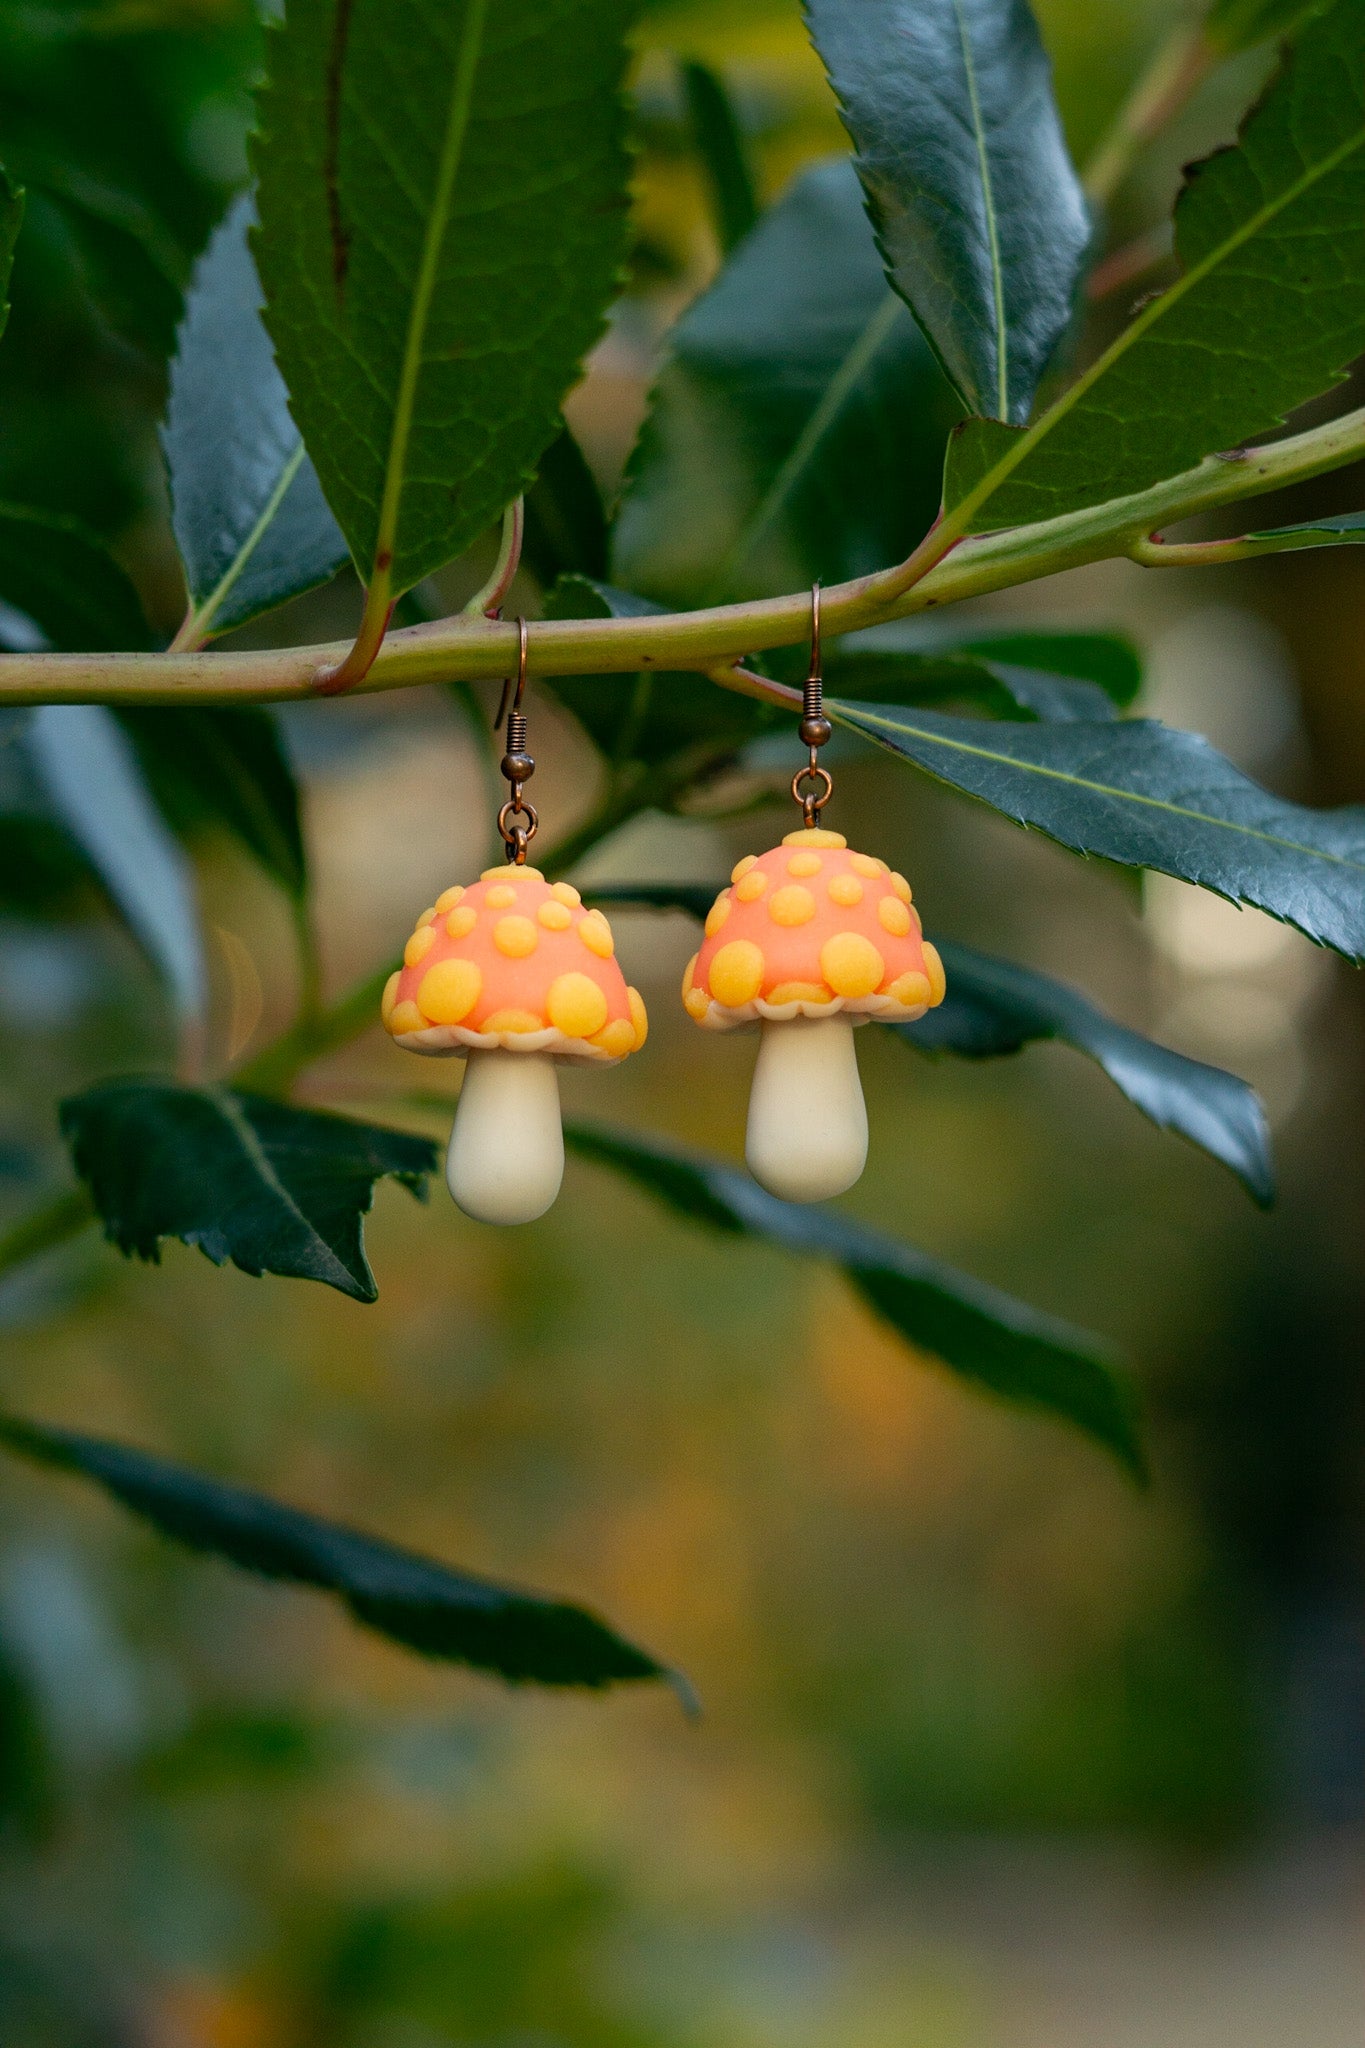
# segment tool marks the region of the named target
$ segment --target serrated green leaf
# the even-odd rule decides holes
[[[270,71],[255,148],[261,224],[255,251],[268,302],[265,316],[308,448],[362,575],[388,577],[397,595],[466,549],[528,483],[559,424],[561,401],[602,328],[625,250],[627,173],[622,94],[628,0],[324,0],[291,0],[285,25],[270,32]]]
[[[53,647],[64,652],[143,651],[154,645],[137,591],[98,537],[79,521],[24,505],[0,505],[0,598],[32,619]]]
[[[949,447],[944,502],[970,532],[1051,518],[1137,493],[1219,451],[1233,451],[1333,385],[1365,347],[1365,0],[1338,0],[1308,26],[1273,86],[1244,122],[1238,147],[1218,153],[1191,171],[1175,210],[1176,246],[1184,274],[1150,304],[1066,393],[1026,432],[987,422],[967,422]]]
[[[438,1161],[434,1146],[423,1138],[222,1088],[190,1088],[151,1078],[107,1081],[61,1104],[60,1123],[77,1171],[89,1186],[109,1240],[127,1255],[155,1261],[165,1236],[198,1246],[216,1265],[229,1260],[253,1276],[269,1273],[320,1281],[361,1302],[377,1299],[377,1287],[364,1253],[362,1227],[377,1181],[390,1176],[420,1196]]]
[[[1365,805],[1318,812],[1283,801],[1253,783],[1200,737],[1147,720],[1059,724],[997,724],[825,699],[832,718],[1024,826],[1036,827],[1066,847],[1133,867],[1155,869],[1266,912],[1353,959],[1365,959]]]
[[[171,708],[129,707],[115,713],[134,746],[144,774],[163,814],[178,832],[187,836],[208,822],[225,829],[291,897],[301,898],[307,888],[307,867],[301,827],[298,790],[271,712],[253,707],[222,708],[189,706]]]
[[[1276,36],[1289,36],[1313,13],[1320,9],[1323,0],[1214,0],[1204,19],[1203,33],[1207,42],[1222,55],[1231,56]]]
[[[669,336],[672,354],[655,387],[651,411],[632,461],[613,543],[612,581],[662,602],[683,605],[790,590],[819,577],[828,583],[870,572],[905,556],[938,511],[940,454],[959,408],[911,316],[887,287],[852,166],[835,159],[808,169],[738,248],[711,289],[691,307]]]
[[[779,721],[781,714],[762,702],[710,684],[694,672],[644,671],[631,682],[619,675],[557,677],[549,685],[608,759],[640,761],[652,765],[691,749],[738,747]],[[552,619],[648,616],[663,609],[650,601],[584,576],[567,576],[546,597],[545,616]]]
[[[1257,1202],[1268,1205],[1274,1194],[1268,1127],[1256,1092],[1236,1076],[1165,1048],[1112,1019],[1073,987],[1018,965],[940,938],[938,942],[948,981],[944,1002],[916,1024],[889,1027],[917,1050],[980,1058],[1013,1054],[1034,1041],[1059,1040],[1093,1058],[1130,1102],[1160,1128],[1174,1130],[1233,1170]]]
[[[755,1237],[803,1256],[826,1259],[840,1266],[857,1290],[898,1333],[972,1382],[1012,1402],[1044,1410],[1090,1433],[1136,1474],[1143,1468],[1133,1393],[1093,1338],[834,1210],[786,1204],[762,1190],[744,1172],[703,1154],[616,1129],[576,1122],[565,1125],[565,1139],[575,1153],[619,1170],[682,1216],[727,1233]]]
[[[1027,0],[804,0],[806,16],[857,152],[856,161],[889,279],[914,313],[969,412],[1018,423],[1027,418],[1039,380],[1068,322],[1091,229],[1085,200],[1068,155],[1052,94],[1051,71]]]
[[[733,105],[722,79],[706,65],[692,60],[682,65],[682,76],[693,140],[709,184],[717,236],[722,251],[728,254],[756,224],[760,211],[744,137]]]
[[[228,630],[331,578],[348,559],[348,551],[289,411],[288,395],[260,316],[261,293],[247,239],[256,214],[251,195],[242,195],[217,229],[194,274],[171,368],[168,410],[161,436],[171,492],[173,528],[186,574],[196,642]]]
[[[425,1657],[463,1664],[512,1681],[599,1689],[618,1682],[663,1678],[677,1686],[686,1704],[692,1700],[686,1683],[581,1607],[468,1574],[350,1527],[298,1510],[261,1493],[217,1480],[126,1445],[9,1416],[0,1416],[0,1445],[34,1462],[92,1480],[165,1537],[269,1579],[336,1594],[359,1622]]]
[[[1235,1076],[1176,1053],[1115,1022],[1079,992],[1047,976],[937,936],[947,976],[947,992],[942,1004],[915,1025],[889,1026],[919,1051],[982,1058],[1012,1054],[1038,1039],[1058,1039],[1094,1059],[1122,1093],[1160,1128],[1174,1130],[1230,1168],[1259,1203],[1273,1200],[1274,1186],[1265,1116],[1256,1093]],[[704,922],[721,884],[612,884],[584,891],[592,903],[680,911]]]

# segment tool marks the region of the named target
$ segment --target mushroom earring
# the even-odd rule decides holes
[[[389,979],[381,1006],[384,1025],[399,1046],[430,1056],[465,1056],[466,1067],[447,1156],[446,1180],[457,1206],[474,1219],[499,1225],[529,1222],[547,1211],[559,1191],[564,1157],[556,1063],[570,1060],[610,1067],[644,1044],[648,1026],[643,1000],[621,975],[608,922],[599,910],[584,910],[578,890],[563,882],[550,883],[525,859],[539,819],[522,792],[534,771],[522,705],[526,679],[527,626],[520,618],[518,671],[501,770],[512,792],[497,816],[507,861],[483,872],[478,883],[448,888],[420,918],[404,950],[404,966]],[[507,709],[510,678],[494,729]]]
[[[911,1023],[943,1000],[945,975],[936,947],[924,940],[910,885],[879,858],[848,850],[846,839],[819,822],[834,785],[818,754],[833,732],[822,705],[819,584],[812,588],[811,659],[799,732],[810,759],[792,780],[792,794],[803,811],[803,825],[766,854],[741,859],[706,919],[704,944],[685,970],[682,994],[688,1014],[706,1030],[728,1030],[758,1022],[760,1041],[749,1102],[745,1158],[755,1179],[773,1194],[792,1202],[822,1201],[852,1187],[865,1165],[868,1132],[852,1031],[870,1019]]]

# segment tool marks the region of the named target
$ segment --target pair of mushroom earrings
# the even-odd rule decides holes
[[[936,948],[924,939],[907,881],[876,857],[849,851],[844,837],[819,823],[833,783],[818,754],[833,730],[822,706],[819,585],[812,589],[811,658],[799,731],[810,757],[791,782],[804,822],[772,850],[740,860],[706,918],[704,944],[687,966],[681,991],[686,1012],[704,1029],[723,1032],[758,1022],[761,1036],[747,1116],[746,1161],[757,1182],[793,1203],[822,1200],[846,1191],[864,1169],[868,1133],[852,1031],[869,1020],[913,1022],[944,999],[944,972]],[[494,726],[508,720],[502,771],[512,792],[497,816],[507,858],[468,886],[452,886],[421,915],[383,997],[383,1024],[399,1046],[429,1056],[465,1056],[466,1067],[447,1156],[447,1185],[467,1215],[493,1225],[529,1222],[547,1211],[559,1191],[564,1160],[556,1063],[569,1060],[611,1067],[644,1045],[648,1027],[644,1001],[622,976],[608,920],[565,881],[551,884],[525,859],[539,819],[522,792],[534,771],[523,708],[528,631],[522,618],[515,695],[509,712],[510,678]]]

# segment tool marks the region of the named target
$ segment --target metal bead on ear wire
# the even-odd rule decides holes
[[[867,1155],[867,1122],[852,1030],[874,1017],[889,1022],[913,1022],[942,1001],[946,983],[938,951],[924,938],[908,881],[879,858],[848,850],[844,836],[821,826],[822,813],[833,792],[833,779],[818,757],[833,730],[822,703],[819,584],[811,594],[811,657],[799,733],[810,759],[792,778],[792,795],[802,809],[803,825],[768,852],[740,860],[707,917],[704,943],[685,971],[682,994],[687,1013],[704,1029],[727,1030],[757,1022],[762,1029],[748,1112],[746,1160],[755,1178],[772,1193],[791,1201],[818,1201],[842,1193],[859,1178]]]
[[[432,1056],[465,1056],[466,1069],[447,1155],[447,1183],[458,1206],[477,1220],[508,1225],[532,1220],[549,1208],[560,1188],[564,1154],[555,1063],[564,1059],[612,1066],[644,1044],[648,1028],[644,1002],[621,974],[608,921],[598,909],[584,910],[579,892],[566,882],[549,883],[525,858],[540,821],[522,792],[535,770],[524,709],[528,639],[526,621],[519,618],[518,667],[505,686],[494,729],[508,720],[501,770],[511,790],[496,819],[507,859],[470,885],[449,887],[421,916],[404,949],[404,966],[389,979],[381,1006],[385,1028],[404,1049]]]

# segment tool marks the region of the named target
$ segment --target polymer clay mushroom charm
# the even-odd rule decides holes
[[[773,1194],[793,1202],[819,1201],[843,1192],[857,1180],[865,1164],[868,1130],[852,1032],[871,1018],[912,1023],[944,999],[944,971],[936,948],[924,939],[907,880],[878,858],[848,850],[843,835],[814,825],[789,833],[777,849],[741,860],[707,916],[705,943],[686,968],[682,997],[689,1015],[706,1030],[729,1030],[756,1022],[762,1031],[749,1102],[745,1158],[754,1177]]]
[[[548,1210],[560,1188],[564,1159],[556,1062],[569,1060],[610,1067],[644,1044],[648,1025],[643,1001],[621,974],[608,921],[599,910],[584,910],[578,890],[563,882],[550,884],[531,866],[512,863],[485,871],[477,884],[447,889],[420,919],[405,948],[403,968],[390,978],[381,1007],[385,1027],[400,1047],[430,1056],[466,1056],[466,1068],[447,1155],[447,1184],[463,1212],[487,1223],[514,1224],[533,1220]]]

